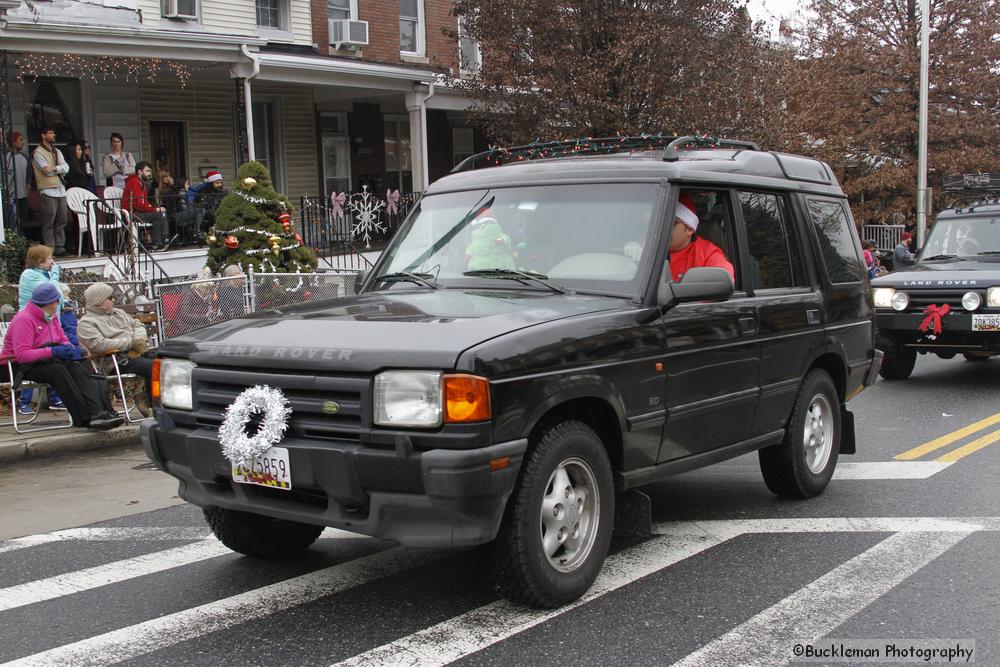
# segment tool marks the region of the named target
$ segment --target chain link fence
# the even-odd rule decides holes
[[[251,272],[248,276],[249,302],[252,310],[267,310],[304,302],[348,296],[357,293],[355,284],[359,271],[342,270],[331,272],[297,274]]]

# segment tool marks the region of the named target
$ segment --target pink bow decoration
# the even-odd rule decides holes
[[[387,214],[398,214],[398,209],[397,205],[400,198],[400,194],[398,190],[392,191],[388,189],[386,195],[387,205]]]
[[[926,316],[919,326],[919,331],[927,332],[928,328],[933,327],[933,335],[939,335],[942,331],[942,318],[950,313],[952,307],[948,304],[944,304],[940,306],[930,304],[923,312]]]
[[[346,193],[340,193],[334,192],[330,195],[331,211],[331,217],[338,220],[344,217],[343,205],[346,200]]]

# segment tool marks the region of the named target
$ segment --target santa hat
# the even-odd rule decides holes
[[[222,180],[222,175],[219,171],[215,170],[211,170],[206,174],[205,181],[209,183]]]
[[[675,218],[680,220],[694,231],[696,231],[699,223],[698,217],[696,213],[696,206],[691,195],[686,192],[680,194],[675,210]]]

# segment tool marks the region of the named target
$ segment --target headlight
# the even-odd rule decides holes
[[[904,292],[896,292],[891,297],[890,301],[892,309],[898,311],[904,311],[909,304],[909,296]]]
[[[963,295],[961,303],[964,309],[968,311],[973,311],[979,308],[982,303],[982,297],[976,292],[968,292]]]
[[[438,372],[414,371],[388,371],[375,376],[374,395],[374,421],[376,425],[387,426],[434,427],[442,423],[442,374]]]
[[[991,287],[987,289],[987,307],[1000,307],[1000,287]]]
[[[891,288],[875,288],[873,291],[874,303],[877,308],[887,308],[891,307],[891,298],[895,293],[895,289]]]
[[[192,389],[192,373],[196,365],[189,361],[164,358],[160,360],[159,378],[160,396],[162,407],[191,410],[193,406]]]

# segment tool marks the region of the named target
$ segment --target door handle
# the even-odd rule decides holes
[[[740,317],[739,320],[739,328],[741,333],[746,334],[751,334],[755,333],[756,327],[755,318],[751,317]]]
[[[818,310],[813,309],[806,311],[807,319],[807,323],[810,325],[817,325],[821,323],[820,315]]]

